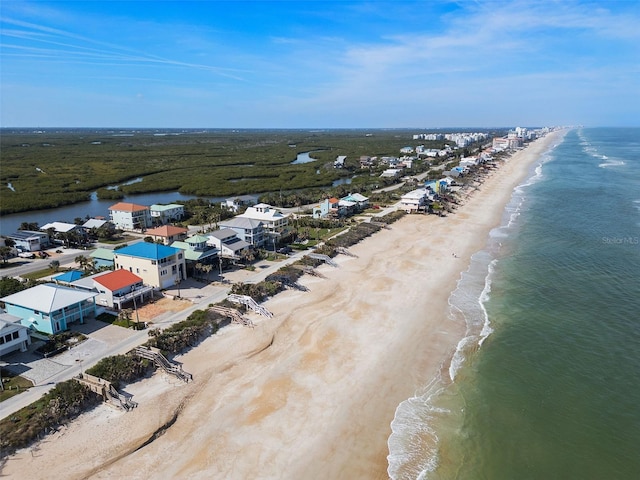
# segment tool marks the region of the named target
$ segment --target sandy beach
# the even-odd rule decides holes
[[[548,134],[508,159],[500,168],[487,175],[483,184],[449,216],[409,215],[350,249],[356,257],[337,256],[338,267],[324,266],[318,268],[325,278],[305,276],[300,281],[309,291],[285,291],[264,304],[275,315],[271,320],[251,315],[255,329],[231,324],[178,359],[195,378],[187,385],[161,374],[124,388],[140,406],[127,414],[102,405],[31,448],[23,450],[8,459],[1,472],[6,478],[249,479],[387,479],[387,442],[396,406],[445,369],[466,327],[449,318],[448,298],[473,254],[484,247],[490,230],[498,225],[515,186],[522,182],[533,162],[565,133],[561,131]],[[175,419],[154,441],[142,446],[156,430]]]

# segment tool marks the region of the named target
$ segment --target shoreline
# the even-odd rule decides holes
[[[448,217],[409,215],[349,249],[358,257],[337,256],[339,267],[321,266],[324,279],[304,275],[300,281],[310,292],[284,291],[264,304],[275,316],[268,320],[254,318],[255,330],[231,325],[179,358],[196,381],[181,385],[159,374],[125,388],[141,406],[127,414],[102,405],[38,444],[9,457],[2,473],[31,479],[59,475],[65,478],[332,478],[387,478],[387,442],[397,406],[429,383],[446,367],[467,327],[450,319],[448,299],[474,253],[485,247],[490,230],[498,226],[514,189],[524,180],[534,162],[560,138],[561,132],[553,132],[507,159]],[[153,442],[134,452],[157,430],[178,414],[175,423]],[[64,462],[70,452],[74,455],[74,466]]]

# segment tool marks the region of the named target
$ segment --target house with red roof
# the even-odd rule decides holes
[[[153,296],[153,287],[144,285],[141,277],[125,269],[120,269],[114,271],[96,275],[92,277],[94,289],[98,291],[98,295],[96,298],[96,304],[118,310],[122,309],[125,304],[131,302],[134,307],[143,303],[145,299]]]
[[[171,225],[164,225],[159,227],[150,229],[145,232],[147,235],[152,237],[154,241],[166,245],[170,245],[174,242],[183,240],[187,238],[188,230],[187,228],[179,227]]]
[[[152,225],[150,210],[150,207],[126,202],[119,202],[109,207],[109,219],[115,227],[122,230],[139,231],[143,231]]]

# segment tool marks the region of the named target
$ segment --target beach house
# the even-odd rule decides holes
[[[184,216],[184,206],[180,204],[170,204],[164,205],[158,204],[154,204],[149,207],[152,224],[157,225],[163,225],[169,222],[173,222],[181,220]]]
[[[148,206],[137,205],[132,203],[120,202],[109,207],[109,218],[115,227],[122,230],[137,231],[135,230],[141,231],[145,230],[152,225],[150,210]]]
[[[140,242],[133,245],[119,249],[114,251],[114,266],[116,270],[122,268],[128,270],[143,279],[144,284],[163,289],[171,287],[186,277],[185,257],[183,250],[169,246],[145,242]]]
[[[241,239],[234,230],[228,228],[224,228],[219,230],[209,233],[207,243],[213,247],[215,247],[221,257],[236,260],[241,258],[251,247],[249,243]]]
[[[20,230],[6,237],[14,241],[15,247],[18,251],[27,252],[36,252],[48,247],[49,245],[49,235],[45,232],[40,232],[24,230]]]
[[[421,188],[406,193],[401,196],[400,204],[402,209],[409,213],[414,213],[424,209],[428,203],[429,199],[429,191],[425,188]]]
[[[30,329],[49,334],[55,334],[67,330],[70,324],[75,322],[84,323],[85,319],[95,317],[96,311],[94,299],[98,292],[90,292],[49,283],[39,285],[13,294],[0,299],[5,304],[6,312],[20,318],[20,323]]]
[[[93,288],[99,293],[96,297],[96,304],[117,310],[121,310],[126,303],[131,302],[136,306],[141,305],[147,297],[149,298],[153,296],[153,287],[144,285],[142,278],[125,269],[119,269],[112,272],[98,274],[91,277]]]
[[[17,350],[24,352],[26,351],[31,342],[27,327],[21,324],[21,318],[10,314],[0,309],[0,357]]]
[[[227,228],[234,231],[240,239],[255,247],[259,247],[263,245],[265,240],[263,223],[259,220],[238,216],[218,222],[221,230]]]
[[[261,203],[254,206],[250,206],[243,214],[237,216],[236,218],[245,218],[262,222],[265,235],[270,236],[279,236],[287,226],[289,214],[284,214],[268,204]]]
[[[149,229],[144,233],[151,237],[155,242],[160,242],[165,245],[170,245],[174,242],[183,240],[187,237],[188,229],[186,228],[170,225],[165,225]]]
[[[95,269],[107,268],[112,269],[114,265],[114,250],[100,247],[90,253],[90,257],[93,261]]]
[[[258,203],[258,195],[241,195],[239,196],[226,198],[222,203],[221,201],[221,206],[226,208],[236,213],[240,207],[246,207],[254,205]]]

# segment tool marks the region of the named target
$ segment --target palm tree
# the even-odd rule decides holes
[[[79,266],[82,270],[86,272],[90,270],[93,266],[93,260],[90,258],[83,255],[78,255],[74,260]]]
[[[199,262],[197,262],[194,266],[194,273],[198,273],[199,274],[203,269],[203,264]],[[197,276],[199,275],[194,275]]]
[[[206,280],[208,283],[209,281],[209,275],[213,268],[213,265],[209,264],[207,264],[202,266],[202,270],[207,273]]]
[[[49,267],[55,272],[59,272],[58,271],[60,267],[60,262],[56,260],[54,260],[49,263]]]

